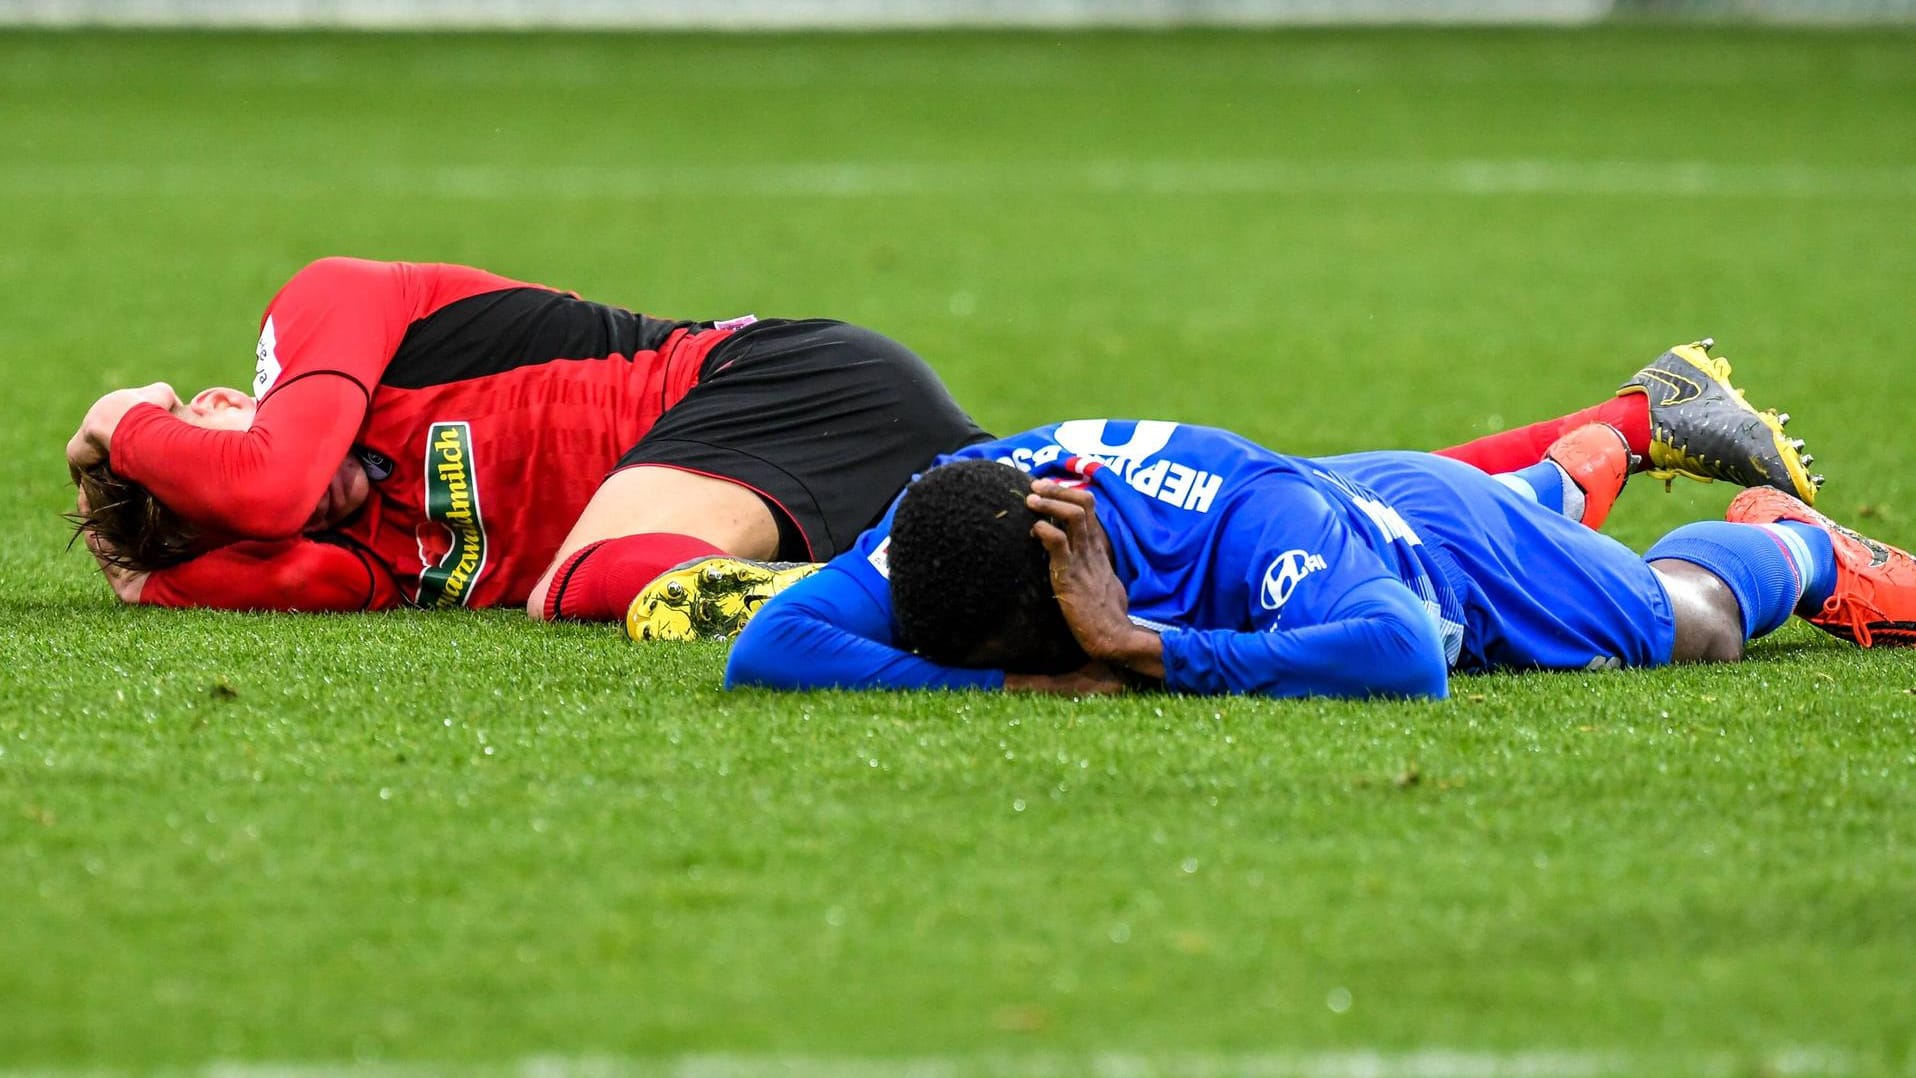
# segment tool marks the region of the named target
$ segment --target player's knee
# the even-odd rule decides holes
[[[549,569],[534,586],[527,599],[525,609],[528,616],[535,621],[551,620],[546,608],[546,602],[552,581],[552,571]]]
[[[1691,616],[1679,618],[1676,661],[1705,662],[1736,662],[1743,659],[1746,645],[1740,613],[1733,604],[1691,612]]]
[[[1743,659],[1746,641],[1745,619],[1735,593],[1728,584],[1714,573],[1695,564],[1671,559],[1660,559],[1650,562],[1668,594],[1674,618],[1675,640],[1671,657],[1674,662],[1734,662]]]

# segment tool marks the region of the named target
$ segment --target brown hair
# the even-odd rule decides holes
[[[150,571],[185,562],[205,550],[200,531],[178,514],[161,503],[145,487],[111,473],[105,461],[80,470],[75,479],[87,511],[65,514],[75,526],[74,540],[90,535],[98,542],[90,544],[103,559],[119,567],[137,571]]]

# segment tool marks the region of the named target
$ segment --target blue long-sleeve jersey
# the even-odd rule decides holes
[[[969,447],[939,460],[997,459],[1040,477],[1091,484],[1134,621],[1161,634],[1167,688],[1192,693],[1257,693],[1279,696],[1445,696],[1448,669],[1517,666],[1573,668],[1667,661],[1672,633],[1661,586],[1629,550],[1526,501],[1481,472],[1422,453],[1369,453],[1322,459],[1283,456],[1223,430],[1158,421],[1075,420]],[[726,685],[786,688],[998,688],[1003,672],[943,667],[898,649],[887,578],[891,513],[824,569],[768,602],[740,636],[727,666]]]

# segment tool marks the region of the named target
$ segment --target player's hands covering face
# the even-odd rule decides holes
[[[1131,622],[1128,616],[1128,596],[1116,573],[1110,542],[1095,512],[1095,498],[1089,487],[1067,487],[1048,480],[1035,480],[1026,505],[1046,518],[1035,525],[1032,532],[1044,546],[1050,559],[1050,582],[1066,621],[1082,649],[1093,659],[1155,678],[1164,676],[1158,635]]]

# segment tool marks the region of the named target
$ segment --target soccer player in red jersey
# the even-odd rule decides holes
[[[930,368],[904,347],[870,331],[828,320],[691,322],[660,320],[466,267],[327,258],[304,268],[271,301],[262,320],[252,393],[214,388],[182,401],[163,383],[108,394],[93,406],[67,451],[83,490],[79,514],[88,543],[123,601],[172,606],[321,611],[523,604],[537,618],[619,619],[645,584],[699,557],[811,563],[828,560],[878,517],[898,489],[934,457],[988,437],[955,403]],[[1753,411],[1727,383],[1728,366],[1686,345],[1662,356],[1610,400],[1587,410],[1443,451],[1493,473],[1537,463],[1561,433],[1591,421],[1608,423],[1647,469],[1774,485],[1812,498],[1816,488],[1774,414]],[[1609,501],[1598,490],[1584,519],[1596,526]]]
[[[985,438],[925,363],[893,340],[841,322],[738,319],[722,323],[661,320],[467,267],[326,258],[299,271],[269,303],[262,321],[252,393],[212,388],[181,402],[163,383],[103,396],[67,448],[81,478],[88,539],[123,599],[155,605],[317,611],[524,604],[535,617],[620,618],[638,588],[665,570],[702,554],[812,562],[828,558],[878,516],[897,489],[936,455]]]

